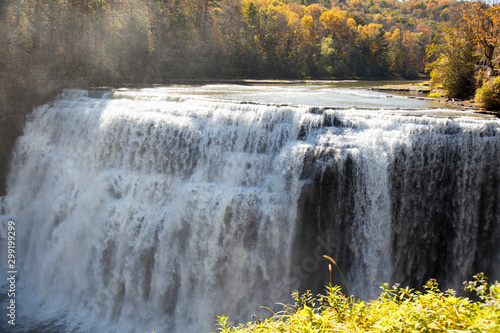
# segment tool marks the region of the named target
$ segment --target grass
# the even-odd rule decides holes
[[[497,282],[490,284],[481,272],[475,276],[473,281],[465,283],[467,291],[476,293],[477,301],[464,297],[458,297],[454,290],[441,291],[436,280],[432,279],[427,282],[423,292],[395,285],[391,287],[387,284],[382,285],[382,292],[376,300],[366,302],[345,296],[339,286],[327,285],[325,295],[313,296],[309,291],[301,295],[297,291],[292,294],[296,304],[283,306],[283,310],[262,321],[258,320],[234,326],[225,315],[218,318],[218,328],[216,332],[232,333],[261,332],[321,333],[325,332],[500,332],[500,284]]]

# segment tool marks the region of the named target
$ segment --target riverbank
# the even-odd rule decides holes
[[[442,97],[444,94],[444,90],[440,89],[431,89],[425,81],[421,83],[405,84],[393,84],[381,86],[375,86],[369,89],[371,90],[397,94],[407,96],[405,97],[444,103],[467,110],[497,115],[500,113],[486,110],[476,105],[475,100],[461,100]]]
[[[376,86],[371,88],[371,90],[381,91],[396,92],[412,92],[417,93],[428,94],[432,91],[426,83],[416,83],[414,84],[400,84],[392,85]]]

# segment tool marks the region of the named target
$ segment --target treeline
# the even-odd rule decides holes
[[[439,59],[438,46],[444,45],[440,52],[446,54],[449,47],[444,27],[464,31],[460,25],[469,3],[454,0],[316,0],[27,0],[0,0],[0,110],[11,108],[26,93],[57,90],[65,86],[89,86],[149,83],[164,83],[179,79],[278,78],[288,79],[319,78],[347,79],[352,78],[415,78],[424,75],[428,64]],[[475,42],[473,51],[479,48]]]
[[[91,85],[154,82],[183,78],[360,78],[414,77],[424,72],[426,63],[426,46],[435,41],[439,22],[452,20],[458,16],[463,3],[452,0],[412,0],[402,2],[391,0],[299,1],[254,0],[2,0],[0,10],[0,73],[7,78],[12,90],[27,83],[43,85],[54,79],[77,81]]]

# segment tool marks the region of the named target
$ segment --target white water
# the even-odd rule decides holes
[[[335,258],[345,272],[352,293],[363,298],[375,297],[382,282],[421,282],[436,276],[453,286],[478,269],[497,274],[498,244],[500,158],[499,121],[468,116],[451,118],[448,111],[399,110],[327,109],[256,103],[269,94],[280,104],[308,91],[273,94],[272,89],[259,87],[265,96],[247,98],[253,104],[235,103],[257,93],[255,88],[199,86],[119,91],[91,99],[86,91],[68,91],[57,102],[36,109],[17,145],[2,209],[2,221],[16,220],[17,241],[19,322],[26,328],[59,325],[62,331],[159,332],[208,332],[213,329],[217,315],[228,314],[232,320],[249,320],[261,305],[270,306],[275,302],[288,302],[293,288],[315,288],[328,282],[327,264],[317,256],[325,253]],[[354,101],[365,90],[343,96]],[[322,105],[318,94],[310,105]],[[414,110],[423,101],[411,101]],[[323,105],[332,106],[333,100],[326,99]],[[231,89],[244,91],[231,94]]]

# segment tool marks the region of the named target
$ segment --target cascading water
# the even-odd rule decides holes
[[[497,279],[500,190],[500,123],[493,119],[437,117],[415,111],[411,116],[401,111],[320,108],[225,101],[145,89],[105,93],[68,91],[59,99],[35,110],[17,143],[3,206],[1,243],[5,249],[7,220],[16,221],[18,281],[18,324],[22,328],[60,327],[62,331],[159,332],[210,332],[218,315],[227,314],[233,320],[249,320],[259,307],[287,301],[293,289],[317,289],[330,281],[322,254],[333,256],[344,271],[352,293],[361,298],[375,297],[383,282],[411,283],[414,288],[435,277],[445,285],[455,286],[480,270]]]

